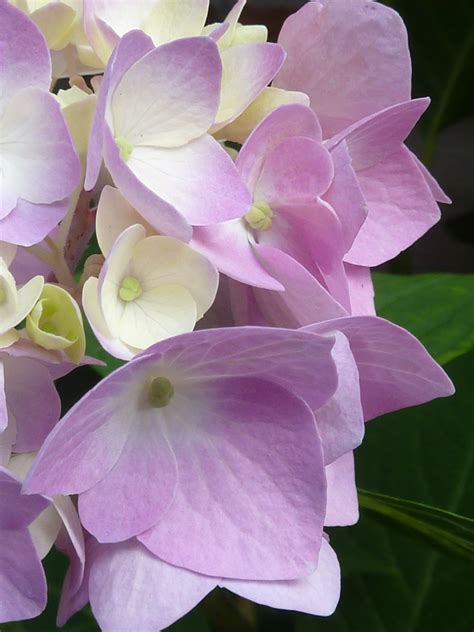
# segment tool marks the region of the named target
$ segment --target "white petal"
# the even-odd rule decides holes
[[[155,343],[178,334],[192,331],[195,325],[197,313],[195,300],[187,289],[178,285],[161,285],[155,289],[145,292],[140,298],[126,304],[120,322],[120,337],[125,343],[141,349],[145,349]]]

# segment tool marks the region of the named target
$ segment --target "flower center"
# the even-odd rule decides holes
[[[119,290],[119,296],[123,301],[128,302],[134,301],[142,295],[142,288],[140,283],[138,279],[134,277],[128,277],[123,278],[121,286]]]
[[[0,305],[4,303],[6,300],[6,293],[1,280],[0,281]]]
[[[127,141],[124,137],[120,136],[114,139],[116,143],[119,148],[121,157],[126,163],[130,157],[133,150],[132,144]]]
[[[245,216],[245,220],[254,230],[263,231],[270,229],[272,226],[273,212],[269,204],[263,200],[258,202],[254,203],[249,212]]]
[[[167,406],[174,394],[174,389],[172,383],[165,377],[161,376],[153,379],[150,385],[148,395],[148,400],[150,405],[155,408],[161,408]]]

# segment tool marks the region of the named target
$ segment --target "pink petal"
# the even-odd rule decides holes
[[[351,163],[351,159],[346,142],[342,141],[335,146],[330,152],[334,167],[334,177],[330,187],[324,195],[324,199],[333,209],[339,218],[342,228],[344,239],[344,248],[345,252],[349,251],[367,217],[367,205],[360,188],[356,174]]]
[[[349,526],[355,524],[359,518],[359,509],[354,467],[354,456],[352,452],[348,452],[326,467],[327,491],[327,509],[324,526]]]
[[[56,426],[47,438],[29,472],[24,487],[27,494],[34,493],[37,489],[48,490],[48,495],[69,495],[82,492],[90,488],[104,478],[118,460],[127,440],[128,433],[133,420],[126,412],[124,407],[115,407],[113,399],[118,397],[120,402],[129,387],[120,370],[114,373],[114,380],[109,385],[110,398],[102,400],[100,404],[95,400],[96,387],[80,400]],[[77,423],[76,410],[80,410],[81,423]]]
[[[381,318],[366,316],[339,319],[311,325],[305,329],[319,334],[340,331],[348,338],[359,372],[362,403],[366,421],[378,416],[403,408],[420,404],[438,397],[445,397],[454,393],[453,384],[442,368],[433,360],[419,341],[407,331]]]
[[[213,131],[226,125],[237,118],[257,97],[271,81],[283,64],[285,57],[285,53],[282,47],[277,44],[264,42],[240,44],[229,47],[221,52],[221,56],[224,70],[219,109]]]
[[[118,83],[126,71],[137,61],[154,48],[152,40],[141,31],[132,31],[124,36],[120,41],[110,59],[105,71],[101,84],[88,145],[87,164],[84,187],[87,190],[91,190],[97,182],[102,162],[102,154],[104,139],[104,130],[106,126],[105,118],[108,114],[111,96]],[[87,14],[87,7],[85,13]]]
[[[234,279],[253,286],[281,291],[284,287],[271,276],[261,264],[255,253],[254,248],[250,243],[248,232],[243,220],[232,220],[232,221],[220,223],[209,226],[203,226],[195,227],[190,245],[208,258],[217,268],[221,272]]]
[[[108,167],[113,175],[115,185],[129,202],[157,232],[186,241],[190,240],[192,233],[192,228],[186,220],[173,206],[157,195],[138,178],[121,158],[119,149],[108,127],[105,127],[103,134],[104,140],[104,157]]]
[[[12,530],[16,531],[26,529],[35,519],[44,510],[49,506],[51,501],[39,495],[30,496],[26,496],[21,493],[21,482],[8,470],[0,466],[0,530],[4,532]]]
[[[323,405],[335,392],[337,384],[336,368],[331,358],[331,350],[335,340],[324,337],[308,337],[306,332],[268,327],[234,327],[218,329],[197,331],[166,340],[151,347],[142,353],[140,358],[148,358],[151,362],[154,354],[160,352],[171,366],[189,376],[198,376],[202,379],[215,376],[224,377],[253,376],[274,381],[302,398],[314,410]],[[314,383],[314,375],[319,375],[317,389]]]
[[[424,177],[408,149],[403,147],[378,164],[358,172],[359,183],[368,205],[368,216],[345,260],[353,264],[373,267],[392,259],[418,239],[440,219],[440,210]]]
[[[114,542],[123,541],[142,532],[151,527],[165,514],[173,500],[177,481],[177,467],[173,451],[168,442],[165,429],[157,417],[155,409],[143,410],[131,431],[116,463],[103,479],[79,497],[79,511],[82,523],[100,542]],[[102,507],[106,498],[107,510]],[[175,423],[180,423],[180,419],[175,419]]]
[[[304,402],[276,384],[257,378],[227,378],[213,381],[197,381],[190,392],[196,411],[190,409],[188,420],[194,431],[184,434],[178,423],[168,425],[168,437],[176,458],[179,474],[176,494],[172,505],[156,526],[138,538],[156,555],[167,562],[206,574],[247,579],[292,579],[311,572],[315,565],[321,539],[326,500],[321,448],[311,412]]]
[[[343,334],[337,334],[336,342],[332,350],[332,355],[338,371],[338,386],[331,398],[320,408],[315,411],[315,416],[322,441],[325,465],[328,465],[346,453],[355,449],[361,444],[364,434],[364,417],[362,408],[358,368],[347,339]]]
[[[16,197],[38,204],[52,203],[61,200],[72,193],[79,181],[80,175],[80,162],[74,147],[70,134],[59,105],[54,96],[37,88],[24,88],[14,94],[3,113],[2,153],[5,161],[3,177],[5,187],[13,191]]]
[[[309,576],[292,581],[265,582],[259,581],[245,581],[227,580],[219,585],[245,598],[263,605],[288,610],[292,610],[320,616],[328,616],[333,613],[339,600],[340,592],[340,567],[335,553],[324,538],[321,544],[317,568]]]
[[[166,628],[184,615],[202,600],[216,585],[216,580],[167,564],[153,555],[141,544],[134,539],[123,543],[110,545],[99,545],[94,549],[89,582],[90,601],[93,613],[104,632],[111,632],[121,629],[138,630],[142,632]]]
[[[295,203],[299,201],[309,201],[324,194],[330,186],[334,173],[334,168],[330,154],[323,145],[309,138],[299,137],[294,137],[284,141],[269,153],[265,160],[253,194],[256,201],[263,200],[267,201],[270,205],[275,204]]]
[[[68,198],[49,204],[35,204],[22,199],[19,199],[14,209],[4,219],[0,220],[0,232],[3,240],[22,246],[30,246],[40,242],[52,231],[65,216],[69,207],[69,198]]]
[[[284,141],[295,136],[307,137],[317,141],[321,141],[321,129],[317,117],[308,107],[298,104],[291,104],[279,107],[267,116],[255,129],[244,144],[238,155],[236,164],[243,180],[251,191],[253,191],[261,171],[264,161],[270,152]]]
[[[327,142],[330,147],[335,147],[341,140],[345,140],[352,162],[353,169],[357,172],[376,165],[399,149],[429,105],[430,98],[419,98],[395,105],[371,115],[355,123]]]
[[[27,452],[39,449],[47,436],[60,417],[61,403],[50,374],[41,363],[34,359],[17,357],[10,357],[3,354],[6,382],[6,396],[8,408],[16,420],[16,439],[14,447],[15,452]]]
[[[274,82],[274,86],[292,90],[300,90],[310,95],[312,108],[317,112],[324,130],[324,137],[328,138],[354,122],[376,111],[410,98],[411,68],[406,29],[399,15],[384,5],[366,0],[321,0],[317,2],[309,2],[299,11],[287,19],[280,33],[279,42],[288,53],[287,61]]]
[[[34,23],[22,12],[8,2],[2,1],[0,5],[0,20],[2,27],[0,34],[0,48],[2,52],[0,70],[0,110],[3,111],[5,104],[16,92],[28,87],[37,87],[48,92],[51,80],[51,65],[48,48],[43,36]]]
[[[272,326],[295,328],[310,324],[322,320],[341,317],[347,315],[346,310],[336,302],[318,280],[293,258],[274,247],[257,244],[256,253],[264,266],[285,288],[284,292],[265,291],[254,288],[253,293],[257,303],[267,323]],[[259,324],[250,321],[241,324]]]
[[[114,137],[124,137],[132,146],[150,146],[176,148],[206,133],[214,121],[219,104],[222,68],[218,48],[214,41],[206,37],[193,37],[176,40],[154,49],[140,59],[124,73],[113,94],[111,101]]]
[[[40,561],[38,557],[29,532],[25,530],[0,530],[0,593],[3,597],[0,601],[0,623],[29,619],[38,616],[46,607],[47,593],[46,578]]]
[[[242,217],[249,209],[251,200],[249,192],[243,183],[232,160],[223,147],[212,137],[206,134],[180,147],[172,148],[163,148],[152,146],[143,146],[135,147],[127,164],[108,152],[109,145],[107,141],[105,157],[106,163],[119,188],[122,189],[121,182],[116,179],[117,160],[140,181],[142,187],[146,187],[155,197],[155,220],[151,222],[151,214],[144,217],[156,227],[159,205],[163,200],[177,211],[192,225],[206,225]],[[143,209],[123,190],[128,200],[144,215]]]

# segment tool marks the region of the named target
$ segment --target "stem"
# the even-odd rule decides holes
[[[54,273],[58,282],[66,288],[73,289],[75,285],[75,283],[70,270],[66,262],[63,254],[54,241],[50,237],[46,237],[44,241],[50,249],[50,252],[45,251],[44,249],[36,245],[28,247],[27,250],[39,259],[49,265]]]
[[[50,247],[53,257],[53,265],[52,267],[58,282],[67,288],[74,289],[75,283],[71,272],[66,262],[63,251],[62,251],[51,237],[47,236],[44,241]]]

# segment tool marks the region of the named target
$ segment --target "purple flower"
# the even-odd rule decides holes
[[[3,241],[28,246],[39,242],[57,225],[67,211],[69,198],[80,179],[80,163],[66,124],[54,96],[48,93],[51,77],[51,64],[47,45],[42,35],[32,21],[5,0],[0,1],[0,18],[2,25],[0,40],[2,55],[0,71],[0,104],[1,126],[0,233]]]

